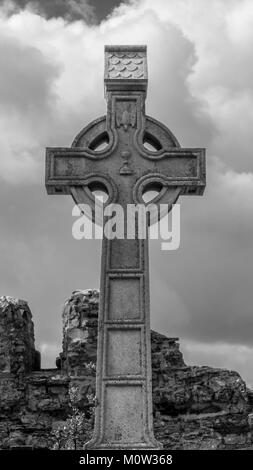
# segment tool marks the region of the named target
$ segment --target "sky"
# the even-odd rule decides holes
[[[37,348],[42,351],[42,367],[54,367],[55,358],[61,349],[62,331],[61,314],[64,301],[74,289],[99,288],[101,243],[95,240],[77,241],[72,238],[72,199],[68,196],[47,196],[44,184],[45,146],[70,146],[75,136],[90,120],[107,113],[103,90],[103,57],[105,44],[147,44],[149,77],[147,113],[166,124],[184,147],[205,147],[207,151],[207,187],[203,197],[181,197],[181,246],[174,252],[161,251],[160,241],[150,241],[151,326],[162,333],[178,338],[187,364],[207,365],[238,370],[249,385],[253,386],[253,288],[253,163],[252,159],[253,129],[253,3],[249,0],[139,0],[125,2],[109,1],[52,0],[32,1],[0,1],[0,279],[0,294],[26,299],[33,313]]]

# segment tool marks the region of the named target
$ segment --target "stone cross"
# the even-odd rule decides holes
[[[105,46],[105,90],[107,102],[107,116],[99,118],[92,122],[79,133],[70,148],[46,148],[46,186],[48,194],[70,194],[77,204],[89,204],[94,210],[95,198],[93,194],[95,189],[104,189],[108,195],[106,204],[115,203],[120,204],[126,213],[128,204],[142,204],[145,191],[154,189],[159,193],[151,203],[167,203],[169,211],[180,195],[202,195],[205,187],[205,150],[197,148],[181,148],[177,140],[167,127],[145,114],[145,102],[147,87],[147,67],[146,46]],[[96,394],[97,400],[94,437],[85,447],[91,449],[156,449],[161,446],[155,439],[153,433],[151,376],[148,239],[119,239],[109,240],[103,237],[102,249]]]

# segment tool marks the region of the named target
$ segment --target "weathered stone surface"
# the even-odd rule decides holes
[[[45,370],[40,372],[33,372],[29,374],[24,374],[18,378],[15,374],[0,374],[0,448],[13,448],[27,446],[38,448],[49,447],[50,443],[50,435],[54,421],[58,419],[66,419],[69,411],[69,403],[68,388],[69,378],[57,374],[57,370]]]
[[[157,449],[161,445],[154,439],[152,411],[149,283],[148,236],[141,236],[140,231],[147,232],[147,226],[157,221],[157,214],[161,203],[166,204],[166,214],[181,195],[202,195],[205,187],[205,150],[197,148],[191,149],[182,149],[173,134],[162,124],[145,116],[145,103],[147,88],[147,46],[105,46],[105,94],[107,102],[107,112],[106,123],[102,117],[92,122],[78,134],[70,148],[48,148],[46,152],[46,186],[49,194],[70,194],[78,205],[86,203],[94,214],[95,197],[92,193],[92,187],[103,187],[108,195],[103,208],[112,203],[119,205],[126,220],[130,204],[148,205],[150,213],[149,220],[145,222],[136,217],[132,223],[133,236],[129,235],[128,227],[121,221],[121,237],[106,235],[108,225],[105,217],[100,216],[103,229],[100,299],[96,387],[97,407],[96,405],[94,435],[86,447],[92,449],[114,448],[139,449]],[[145,203],[143,196],[144,190],[159,187],[159,192],[152,205]],[[68,333],[82,342],[86,339],[78,324]],[[73,347],[69,357],[70,368],[74,367],[77,357]],[[101,143],[107,144],[101,150]]]
[[[237,372],[207,367],[194,367],[181,368],[165,375],[161,373],[163,377],[162,381],[153,380],[153,401],[156,412],[155,427],[155,432],[162,440],[165,447],[175,449],[188,449],[229,448],[231,438],[233,434],[234,446],[240,448],[245,445],[250,445],[251,441],[250,428],[248,422],[248,414],[251,409],[245,384]],[[237,442],[235,436],[239,437]]]
[[[84,291],[74,291],[71,297],[65,303],[63,311],[63,351],[60,356],[61,368],[71,376],[85,375],[88,371],[84,364],[95,363],[97,354],[97,336],[98,314],[99,290],[89,289]]]
[[[155,435],[167,449],[217,449],[252,448],[252,424],[253,418],[252,391],[248,389],[237,372],[207,367],[187,366],[184,362],[177,338],[168,338],[156,332],[151,332],[154,424]],[[79,361],[84,361],[88,364],[96,362],[97,323],[99,294],[97,290],[90,289],[85,291],[75,291],[65,303],[63,311],[63,351],[61,355],[62,369],[32,371],[28,373],[0,372],[0,448],[12,449],[19,448],[48,448],[51,444],[51,431],[66,420],[70,412],[68,390],[69,382],[79,387],[79,405],[82,409],[87,403],[87,395],[95,392],[95,372],[93,368],[80,366]],[[0,343],[5,327],[10,328],[5,322],[0,337]],[[73,331],[77,333],[76,339]]]
[[[140,81],[147,80],[147,67],[146,46],[131,46],[127,48],[126,46],[107,46],[105,53],[105,82],[110,85],[112,80],[118,81],[124,79],[129,83],[129,79],[135,81]]]
[[[31,312],[26,301],[9,297],[3,296],[0,299],[0,372],[9,372],[19,374],[40,369],[40,356],[39,352],[35,351],[34,340],[34,329]]]

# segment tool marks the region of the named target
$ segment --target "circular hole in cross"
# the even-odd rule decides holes
[[[157,197],[163,188],[163,184],[159,182],[149,182],[144,188],[142,194],[142,198],[145,203],[149,203]]]
[[[144,146],[146,150],[153,152],[157,152],[162,149],[162,146],[158,139],[152,135],[146,132],[145,131],[143,138],[143,146]]]
[[[98,182],[95,181],[91,183],[87,186],[95,198],[97,198],[100,202],[104,203],[108,200],[109,194],[106,185],[101,182],[98,181]]]
[[[107,132],[104,132],[98,136],[92,140],[92,141],[89,145],[89,149],[98,152],[102,151],[106,149],[109,143],[109,137]]]

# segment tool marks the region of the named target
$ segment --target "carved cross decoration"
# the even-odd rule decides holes
[[[167,203],[170,209],[180,195],[202,195],[205,187],[205,150],[197,148],[181,148],[177,140],[167,127],[145,114],[145,102],[147,87],[147,67],[146,46],[105,46],[105,88],[107,103],[107,116],[99,118],[89,124],[78,134],[70,148],[46,148],[46,186],[48,194],[71,194],[76,204],[87,203],[94,209],[95,199],[92,190],[102,188],[109,194],[106,204],[117,203],[126,211],[127,204],[143,203],[143,195],[147,189],[159,189],[159,193],[152,202],[156,204]],[[110,240],[103,238],[102,251],[96,392],[97,400],[94,437],[85,447],[91,449],[156,449],[160,447],[153,434],[151,372],[149,289],[148,240],[130,239],[118,239]]]

